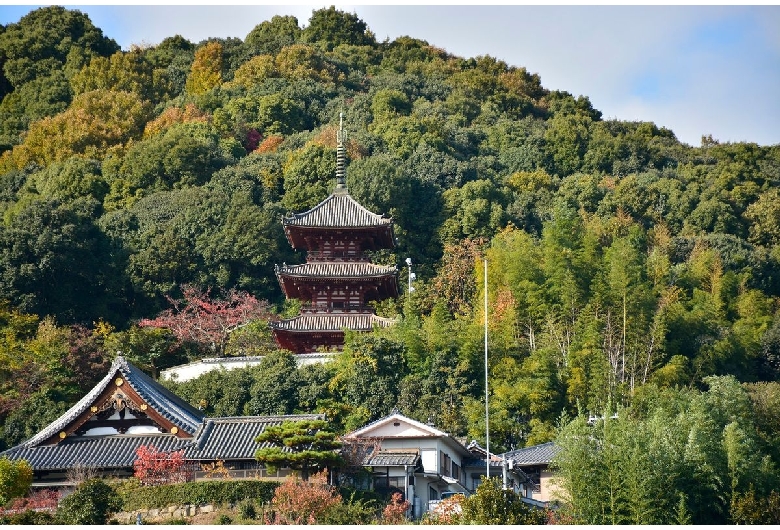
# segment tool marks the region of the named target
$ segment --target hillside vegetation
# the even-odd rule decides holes
[[[302,262],[284,238],[280,216],[312,207],[334,189],[336,132],[341,111],[348,134],[347,185],[352,196],[372,211],[393,216],[398,245],[374,261],[397,264],[405,287],[407,256],[413,261],[414,291],[377,307],[379,314],[400,318],[394,329],[349,338],[345,353],[329,365],[297,369],[289,353],[276,351],[262,319],[231,334],[224,354],[268,354],[260,367],[169,385],[213,415],[325,411],[340,429],[353,428],[397,408],[420,421],[431,420],[456,435],[484,440],[482,260],[488,258],[491,449],[500,450],[553,440],[566,417],[627,411],[644,430],[654,411],[681,412],[670,403],[699,402],[721,387],[742,393],[743,408],[729,412],[757,452],[778,463],[780,395],[780,147],[702,139],[699,147],[679,143],[672,131],[653,123],[606,120],[587,98],[544,86],[539,76],[490,56],[463,59],[411,36],[380,43],[359,17],[332,8],[315,11],[306,25],[287,15],[259,23],[244,39],[211,39],[196,44],[174,35],[158,44],[124,51],[79,11],[47,6],[0,30],[0,400],[1,444],[17,444],[70,406],[102,376],[117,350],[150,372],[214,353],[206,342],[180,340],[164,329],[137,325],[160,314],[190,286],[214,297],[242,291],[269,303],[276,314],[294,314],[297,308],[282,298],[273,265]],[[760,498],[778,485],[771,481],[758,485],[735,479],[734,461],[723,457],[723,485],[712,497],[721,511],[710,511],[707,495],[691,513],[719,513],[727,521],[730,500],[754,488]]]

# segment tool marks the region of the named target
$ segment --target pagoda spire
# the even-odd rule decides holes
[[[343,112],[340,112],[339,117],[339,129],[337,133],[337,151],[336,174],[337,181],[336,188],[336,192],[346,192],[346,157],[344,143],[346,139],[346,132],[343,126]]]

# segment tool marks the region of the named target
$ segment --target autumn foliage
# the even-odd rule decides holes
[[[265,524],[316,524],[329,509],[341,503],[343,499],[334,486],[327,485],[327,471],[312,475],[308,481],[303,481],[299,478],[295,477],[285,482],[276,489],[271,505],[271,511],[265,515]]]
[[[410,507],[410,502],[404,499],[402,494],[396,491],[392,496],[390,501],[383,511],[383,520],[388,524],[402,524],[406,519],[406,515]]]
[[[227,291],[223,298],[212,299],[210,290],[203,291],[192,285],[181,286],[183,300],[166,297],[173,307],[161,313],[154,319],[144,319],[139,322],[140,327],[168,328],[180,342],[192,342],[212,351],[218,356],[223,355],[230,333],[248,322],[258,319],[267,319],[270,315],[267,302],[258,300],[251,294],[233,289]]]
[[[141,446],[136,451],[137,457],[134,463],[134,475],[143,485],[156,485],[183,482],[187,479],[186,463],[183,450],[170,452],[158,451],[155,447],[151,446]]]

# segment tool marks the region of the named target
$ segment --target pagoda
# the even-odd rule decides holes
[[[337,184],[331,195],[308,211],[282,218],[286,238],[294,249],[307,251],[306,264],[276,266],[276,276],[287,299],[299,299],[304,303],[300,313],[294,318],[272,323],[274,337],[278,345],[297,354],[304,354],[343,348],[345,330],[370,331],[376,326],[387,327],[395,320],[378,317],[369,303],[399,296],[397,267],[376,265],[371,262],[369,252],[394,247],[393,223],[391,218],[370,212],[349,195],[346,185],[343,115],[340,115],[340,126],[337,137]]]

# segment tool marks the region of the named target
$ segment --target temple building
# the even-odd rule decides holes
[[[208,478],[207,466],[222,461],[231,478],[279,478],[289,475],[290,469],[281,469],[271,474],[257,462],[254,456],[256,450],[267,445],[257,443],[255,439],[268,425],[278,425],[285,421],[324,419],[323,415],[312,414],[304,415],[222,417],[204,417],[202,412],[168,390],[119,355],[104,378],[76,404],[30,439],[1,453],[0,457],[29,462],[34,471],[33,487],[52,487],[72,485],[71,472],[81,469],[106,477],[126,477],[132,475],[138,449],[143,446],[166,452],[181,451],[188,464],[188,479]]]
[[[370,212],[349,195],[345,182],[345,156],[343,123],[340,123],[337,152],[336,187],[331,195],[308,211],[284,217],[282,221],[287,239],[294,249],[307,251],[306,264],[276,266],[276,275],[286,298],[302,300],[303,304],[300,314],[293,318],[272,323],[275,339],[280,347],[301,354],[340,349],[344,343],[344,330],[369,331],[376,326],[383,327],[391,325],[395,320],[378,317],[369,303],[399,296],[396,266],[383,266],[372,263],[369,252],[394,248],[393,222],[390,218]]]

